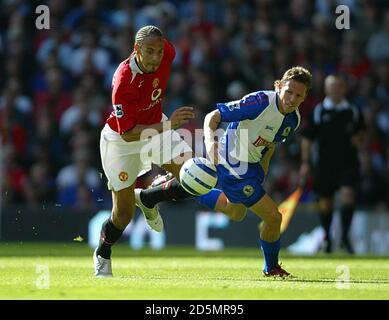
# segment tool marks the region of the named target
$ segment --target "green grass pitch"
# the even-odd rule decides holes
[[[92,249],[84,243],[54,244],[0,243],[0,300],[15,299],[49,299],[74,300],[79,299],[94,300],[98,299],[135,300],[200,300],[214,299],[233,300],[252,300],[275,299],[289,300],[298,299],[346,299],[357,300],[362,299],[389,300],[389,257],[352,257],[344,255],[296,257],[281,251],[281,260],[286,269],[296,277],[285,280],[264,278],[261,271],[263,263],[259,250],[251,249],[227,249],[220,252],[200,252],[190,248],[169,248],[159,251],[144,249],[135,251],[121,243],[113,248],[113,267],[114,277],[110,279],[96,279],[93,275]]]

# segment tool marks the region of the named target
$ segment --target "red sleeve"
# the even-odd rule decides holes
[[[139,108],[138,104],[139,99],[139,95],[137,91],[132,88],[131,84],[125,84],[125,81],[120,81],[122,80],[118,78],[112,91],[112,97],[113,113],[108,121],[111,128],[121,134],[125,133],[127,131],[132,129],[137,123]]]

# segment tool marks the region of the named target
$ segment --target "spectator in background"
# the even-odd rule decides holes
[[[389,9],[384,12],[382,27],[379,31],[371,35],[368,41],[366,51],[368,56],[372,61],[376,62],[384,60],[389,59]]]
[[[388,187],[387,176],[376,169],[373,163],[371,154],[368,152],[361,152],[359,157],[361,166],[360,175],[360,183],[358,184],[357,195],[357,203],[365,208],[372,208],[378,211],[387,210]]]
[[[110,62],[110,58],[109,54],[105,48],[99,46],[98,40],[98,36],[95,32],[89,31],[83,35],[83,42],[81,46],[73,51],[71,58],[70,58],[72,62],[70,66],[70,70],[73,76],[76,78],[84,74],[95,74],[99,76],[103,76],[107,71],[109,67]]]
[[[300,108],[303,129],[312,108],[323,99],[324,78],[340,69],[347,73],[348,80],[351,80],[354,101],[366,115],[370,114],[365,150],[372,153],[372,167],[383,176],[388,175],[388,115],[389,86],[387,78],[388,11],[389,12],[389,1],[347,0],[260,0],[260,1],[186,0],[186,1],[101,1],[101,0],[61,1],[61,0],[46,1],[50,8],[50,30],[37,30],[32,22],[36,18],[33,1],[0,1],[0,94],[3,95],[11,79],[19,83],[19,94],[32,101],[32,113],[26,112],[28,132],[17,121],[12,126],[15,134],[10,131],[1,131],[8,134],[0,139],[9,141],[18,138],[18,167],[28,174],[37,160],[34,157],[49,154],[54,176],[60,168],[72,162],[70,149],[81,128],[76,128],[67,135],[59,135],[56,129],[65,111],[76,104],[72,98],[81,87],[87,100],[84,118],[94,118],[96,113],[103,113],[103,119],[111,112],[110,94],[112,75],[119,62],[128,56],[128,44],[133,42],[137,28],[152,22],[163,29],[178,51],[172,67],[172,76],[164,99],[164,109],[172,111],[181,101],[194,104],[194,102],[219,101],[228,99],[227,88],[232,81],[238,80],[245,84],[248,93],[258,87],[272,89],[273,80],[284,64],[302,65],[312,70],[314,84],[310,94]],[[270,172],[266,182],[271,190],[277,189],[278,198],[285,197],[294,179],[279,179],[277,172]],[[348,5],[351,13],[351,30],[338,30],[335,27],[336,5]],[[84,42],[92,38],[92,51],[101,50],[110,58],[84,59],[80,53],[86,49]],[[83,68],[88,65],[80,64],[82,72],[70,73],[73,59],[68,57],[78,50],[79,61],[89,61],[93,74]],[[293,157],[291,149],[274,154],[273,166],[282,165]],[[202,128],[201,118],[208,111],[206,106],[197,115],[200,121],[192,122],[190,129]],[[61,84],[55,95],[47,87],[53,82]],[[91,161],[101,170],[97,153],[91,155]],[[43,142],[37,138],[45,131],[52,136]],[[84,34],[91,33],[98,36],[98,42],[94,42],[93,37],[83,39]],[[45,116],[37,116],[37,110],[47,108]],[[23,199],[19,188],[13,199]],[[353,42],[353,33],[358,35],[358,43]],[[288,48],[288,54],[276,52]],[[93,135],[93,128],[86,128]],[[47,76],[54,69],[54,75]],[[292,137],[291,143],[297,143]]]
[[[5,88],[0,97],[0,131],[3,136],[4,142],[7,142],[13,145],[18,156],[22,157],[22,155],[27,151],[27,138],[33,126],[30,120],[32,111],[32,103],[30,98],[21,92],[20,83],[17,78],[10,78],[7,83]]]
[[[28,206],[39,206],[45,203],[52,203],[56,201],[55,179],[52,175],[50,171],[49,163],[45,162],[37,162],[32,165],[29,174],[24,183],[23,188],[24,198]]]
[[[97,128],[100,126],[102,120],[101,115],[96,109],[89,107],[87,96],[83,89],[77,89],[74,94],[74,104],[67,109],[62,115],[60,122],[60,133],[63,135],[70,135],[75,129],[73,128],[81,123],[87,123],[89,126]]]
[[[34,115],[37,116],[44,108],[54,119],[56,124],[58,124],[63,113],[72,104],[72,100],[71,96],[68,92],[64,90],[63,81],[63,74],[60,68],[52,68],[45,71],[45,79],[47,87],[48,88],[36,93],[34,99]]]
[[[64,167],[59,171],[56,182],[58,193],[57,199],[59,204],[72,207],[77,202],[76,200],[78,196],[79,188],[82,185],[89,190],[90,193],[99,193],[102,187],[101,178],[98,170],[90,165],[90,156],[91,152],[87,149],[77,149],[73,155],[74,159],[72,163]]]
[[[37,61],[42,65],[47,64],[47,59],[49,59],[51,55],[54,55],[55,60],[57,60],[59,65],[65,70],[70,69],[73,61],[68,57],[71,57],[73,51],[71,46],[66,39],[62,30],[59,27],[50,29],[50,35],[40,43],[36,53],[36,57]]]
[[[318,150],[317,161],[314,165],[315,172],[314,188],[319,197],[320,219],[325,232],[324,250],[327,254],[333,251],[330,229],[334,210],[334,193],[339,190],[341,199],[342,237],[341,246],[350,254],[355,253],[349,238],[349,232],[355,207],[356,195],[355,187],[359,179],[359,172],[357,152],[358,147],[361,143],[361,134],[364,127],[363,117],[358,109],[346,100],[347,84],[341,76],[331,75],[325,79],[325,99],[315,107],[311,115],[308,126],[302,131],[301,150],[301,163],[300,174],[302,179],[306,180],[313,162],[311,158],[311,147],[313,142],[317,142]]]

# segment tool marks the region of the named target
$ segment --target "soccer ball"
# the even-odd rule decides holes
[[[215,187],[217,183],[217,171],[215,165],[205,158],[201,157],[196,157],[188,160],[184,163],[180,170],[180,178],[182,187],[189,193],[193,195],[198,196],[208,193],[211,189]]]

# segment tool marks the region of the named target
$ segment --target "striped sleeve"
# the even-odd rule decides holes
[[[245,120],[249,119],[252,120],[258,117],[269,104],[269,97],[265,93],[261,92],[255,92],[244,96],[241,100],[237,100],[225,103],[217,103],[217,107],[220,112],[222,122],[232,122]]]

